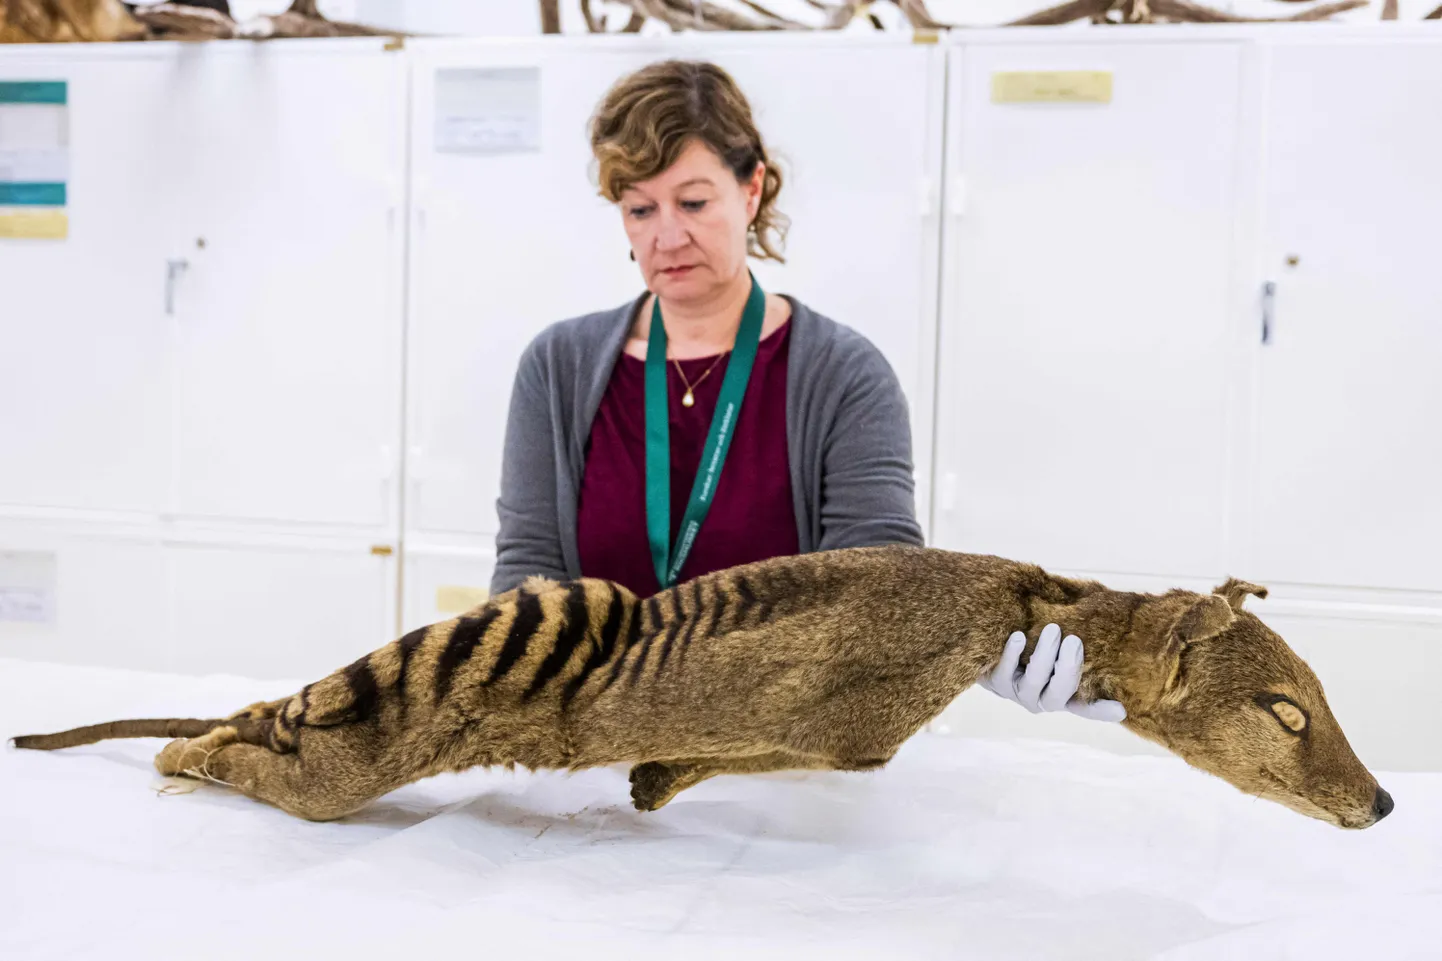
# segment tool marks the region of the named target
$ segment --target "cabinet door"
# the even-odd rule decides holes
[[[168,64],[155,56],[88,58],[75,49],[18,49],[6,52],[0,80],[66,80],[69,150],[68,208],[69,235],[61,240],[0,237],[0,506],[139,512],[159,510],[167,489],[170,373],[169,330],[163,308],[165,266],[161,230],[170,207],[170,171],[159,135],[164,113],[142,105],[163,103],[170,84]]]
[[[586,130],[587,119],[612,82],[662,55],[641,48],[559,48],[545,44],[429,44],[414,43],[413,167],[417,208],[412,255],[408,398],[408,527],[417,532],[493,536],[505,421],[517,361],[527,342],[552,321],[621,305],[645,290],[627,245],[619,214],[596,194]],[[910,398],[918,472],[928,477],[937,224],[925,187],[939,175],[941,66],[936,49],[911,45],[795,42],[782,38],[765,45],[699,41],[692,53],[713,60],[731,72],[750,100],[763,134],[779,157],[786,179],[778,205],[792,220],[784,266],[753,262],[759,281],[769,290],[787,293],[867,335],[889,359]],[[502,70],[496,83],[535,84],[538,140],[534,149],[487,153],[436,149],[438,129],[443,130],[457,73]],[[798,93],[798,75],[815,94]]]
[[[994,553],[1076,571],[1211,576],[1223,567],[1229,448],[1226,332],[1231,308],[1240,50],[1234,43],[1065,43],[974,46],[953,55],[948,159],[953,175],[943,258],[942,352],[938,372],[938,542],[953,549]],[[998,71],[1110,71],[1114,88],[1110,102],[994,102],[992,88]]]
[[[1442,43],[1395,40],[1277,44],[1269,49],[1261,280],[1276,283],[1268,344],[1252,339],[1259,366],[1254,481],[1250,489],[1255,537],[1252,562],[1257,577],[1293,583],[1442,591],[1442,370],[1442,278],[1437,257],[1442,238]]]
[[[237,544],[228,540],[192,538],[167,544],[166,558],[170,581],[172,638],[169,664],[172,671],[189,674],[225,673],[258,678],[292,679],[305,683],[326,675],[396,638],[396,557],[371,555],[361,543],[310,542]]]
[[[404,74],[402,59],[377,45],[360,47],[207,49],[207,56],[179,59],[173,81],[173,148],[185,161],[176,172],[181,211],[171,236],[175,255],[189,262],[177,296],[178,383],[176,508],[179,515],[378,527],[394,520],[392,479],[398,470],[403,330],[400,287],[403,267]]]

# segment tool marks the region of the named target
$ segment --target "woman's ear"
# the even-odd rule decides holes
[[[748,219],[748,224],[754,221],[759,211],[764,185],[766,169],[764,162],[758,161],[754,170],[746,186]]]

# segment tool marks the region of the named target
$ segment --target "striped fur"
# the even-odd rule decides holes
[[[908,546],[841,550],[770,560],[708,575],[642,600],[615,583],[589,578],[561,584],[536,578],[459,617],[416,630],[278,701],[257,703],[224,719],[124,721],[16,740],[17,746],[51,750],[110,737],[175,736],[155,760],[161,773],[208,776],[307,819],[337,818],[402,785],[436,773],[490,765],[577,769],[608,764],[632,764],[632,802],[644,811],[659,808],[682,790],[716,774],[793,769],[872,770],[884,766],[904,742],[996,663],[1008,634],[1022,629],[1034,644],[1042,626],[1053,621],[1085,638],[1088,658],[1080,695],[1123,700],[1131,729],[1243,788],[1342,823],[1359,818],[1354,810],[1373,779],[1349,751],[1310,672],[1277,636],[1240,608],[1243,582],[1228,581],[1217,595],[1121,593],[1000,558]],[[1233,706],[1245,690],[1247,703],[1276,691],[1309,717],[1309,744],[1330,743],[1329,771],[1307,770],[1304,762],[1268,755],[1265,791],[1245,775],[1259,767],[1259,752],[1293,750],[1298,738],[1269,715],[1260,728]],[[1186,674],[1211,657],[1212,684],[1188,686]],[[1219,751],[1229,730],[1252,747]],[[1183,672],[1179,651],[1193,643]]]

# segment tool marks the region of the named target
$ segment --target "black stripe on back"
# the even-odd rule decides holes
[[[763,581],[762,588],[763,598],[759,600],[759,610],[756,622],[758,626],[766,622],[771,615],[776,597],[786,592],[790,585],[789,579],[778,589],[777,578],[774,572],[770,579]]]
[[[526,653],[530,639],[534,636],[543,621],[544,615],[539,596],[523,590],[518,597],[516,615],[490,675],[485,684],[492,685],[505,676],[514,665]]]
[[[435,700],[438,704],[449,691],[455,672],[472,657],[475,649],[483,640],[488,629],[501,612],[498,607],[489,607],[476,617],[463,617],[457,623],[445,648],[438,659],[435,681]]]
[[[739,576],[736,581],[736,587],[739,598],[739,604],[737,614],[737,627],[745,627],[748,614],[759,604],[758,600],[749,582],[745,576]]]
[[[614,651],[619,638],[622,617],[625,612],[622,594],[618,589],[612,587],[607,617],[600,634],[601,648],[608,653],[603,660],[609,659],[609,653]]]
[[[627,634],[628,639],[626,645],[617,653],[613,667],[609,676],[598,693],[603,693],[615,683],[621,673],[630,650],[638,644],[644,636],[641,632],[642,609],[639,603],[632,608],[630,615],[631,621]]]
[[[395,687],[399,694],[403,706],[406,700],[408,671],[410,658],[426,637],[429,627],[423,627],[410,632],[399,640],[400,664],[397,678],[395,682]]]
[[[649,618],[649,625],[648,630],[653,633],[659,631],[662,620],[662,616],[659,598],[653,595],[646,601]],[[636,643],[640,638],[641,629],[640,616],[639,609],[627,644],[628,648]]]
[[[677,652],[677,659],[678,665],[683,660],[685,652],[688,650],[703,616],[703,594],[700,579],[693,581],[693,591],[694,609],[691,617],[689,617],[685,633],[682,637]],[[711,626],[708,630],[714,629],[716,616],[713,610]],[[719,588],[716,594],[720,594]]]
[[[677,633],[680,629],[683,622],[682,618],[674,618],[668,626],[665,639],[662,645],[657,668],[657,675],[663,669],[676,638]],[[689,629],[695,623],[695,618],[686,618],[684,621]]]
[[[528,701],[544,688],[546,684],[557,676],[568,662],[587,633],[590,626],[590,619],[585,588],[582,583],[572,583],[569,588],[565,610],[566,623],[558,634],[552,649],[539,667],[531,685],[522,697],[522,701]]]
[[[724,584],[718,583],[713,598],[713,607],[711,620],[703,635],[703,639],[715,636],[723,618],[729,594]]]
[[[344,672],[345,679],[352,693],[351,720],[362,722],[370,718],[375,710],[378,698],[378,691],[376,677],[369,663],[369,655],[357,660],[347,667]]]
[[[682,648],[691,642],[691,635],[695,632],[696,624],[701,618],[701,579],[691,581],[691,610],[685,613],[686,632],[681,637]],[[666,655],[671,654],[671,646],[676,642],[676,633],[681,627],[681,623],[674,620],[666,633],[666,644],[660,648],[660,661],[656,662],[656,675],[666,667]],[[678,651],[677,658],[681,657]]]
[[[622,616],[624,612],[621,592],[612,586],[607,618],[600,632],[599,642],[593,642],[589,657],[579,672],[566,684],[562,694],[562,707],[565,709],[595,671],[609,660],[615,653],[619,637]],[[635,611],[636,616],[633,621],[639,618],[639,605]]]
[[[643,672],[645,663],[649,655],[652,643],[660,634],[654,633],[648,633],[640,645],[640,650],[630,674],[630,681],[634,686]]]

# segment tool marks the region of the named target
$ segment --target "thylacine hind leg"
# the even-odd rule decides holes
[[[155,767],[163,775],[196,777],[224,783],[257,800],[274,805],[295,816],[316,821],[334,820],[361,809],[370,801],[406,783],[410,778],[387,774],[388,767],[347,730],[306,730],[300,751],[281,753],[264,746],[241,742],[235,727],[222,726],[201,737],[171,741],[155,759]]]
[[[829,770],[858,771],[873,770],[884,765],[890,758],[834,759],[788,751],[774,751],[760,754],[731,757],[706,757],[647,762],[632,767],[630,774],[632,802],[639,811],[654,811],[665,805],[682,791],[718,774],[756,774],[787,770]]]

